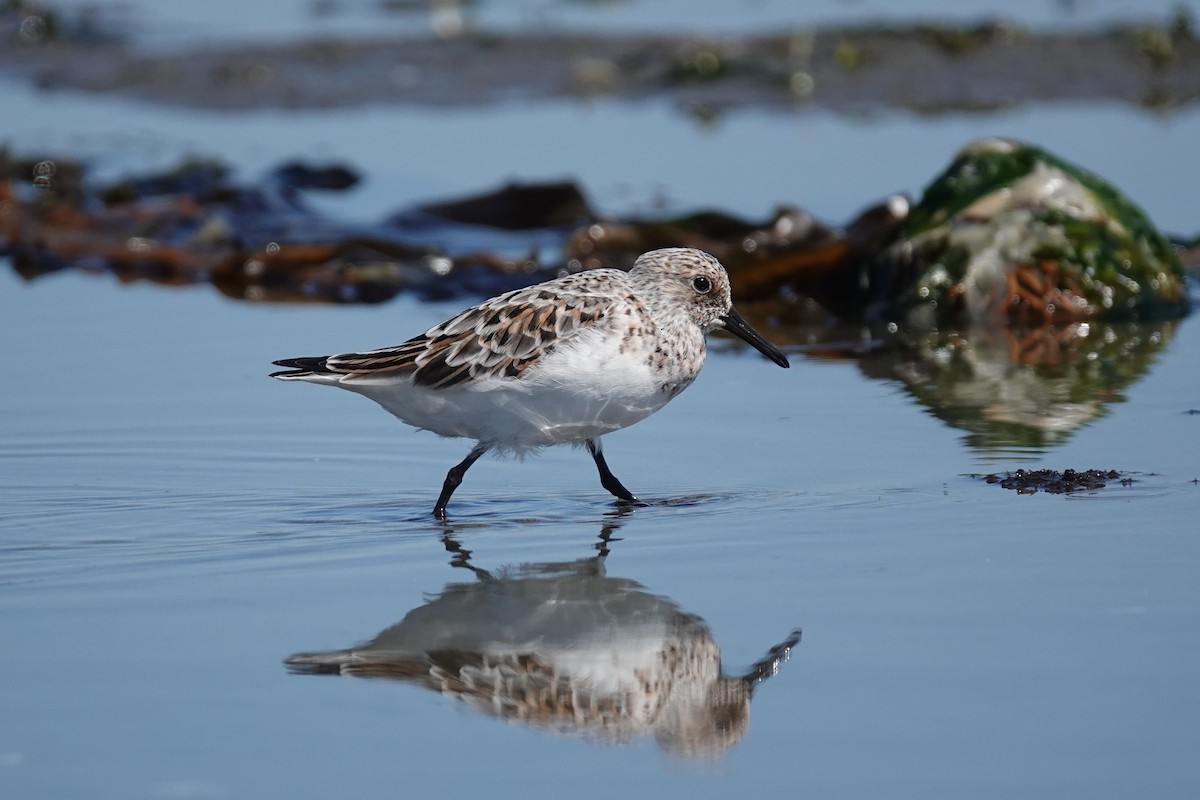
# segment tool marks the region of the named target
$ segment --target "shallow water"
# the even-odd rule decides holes
[[[802,795],[1189,797],[1200,784],[1193,667],[1200,651],[1197,458],[1200,328],[1185,320],[1143,376],[1104,404],[1104,413],[1048,450],[978,451],[895,382],[867,378],[854,362],[797,357],[787,372],[750,353],[719,346],[698,383],[653,419],[605,439],[612,469],[652,505],[617,514],[585,453],[559,448],[523,463],[484,459],[467,477],[444,527],[427,516],[443,474],[467,448],[401,427],[370,403],[342,392],[272,382],[264,376],[273,357],[391,343],[454,309],[404,300],[381,307],[262,307],[228,301],[209,291],[116,286],[107,276],[62,275],[24,286],[6,268],[0,278],[0,318],[14,365],[0,399],[0,708],[0,784],[11,797],[203,797],[506,793],[536,796],[682,793],[711,798],[748,788]],[[613,744],[586,715],[558,734],[407,682],[290,674],[282,660],[295,653],[348,648],[482,579],[451,563],[462,558],[528,593],[541,573],[519,565],[552,562],[574,593],[584,593],[603,539],[605,581],[686,619],[720,649],[726,675],[742,675],[797,628],[804,632],[789,661],[755,689],[748,725],[710,753],[637,725]],[[1076,496],[1019,496],[968,476],[974,472],[1041,466],[1130,470],[1137,482]],[[600,596],[583,611],[610,610],[614,650],[645,648],[647,635]],[[533,605],[501,623],[528,631],[557,606]]]
[[[1002,344],[970,352],[974,380],[950,382],[936,364],[878,354],[848,360],[796,349],[787,372],[721,339],[697,384],[649,421],[605,438],[610,466],[650,506],[618,514],[584,452],[557,448],[525,462],[481,460],[455,497],[449,526],[428,516],[444,474],[468,446],[404,428],[361,397],[267,379],[274,358],[393,344],[457,309],[403,298],[379,307],[249,305],[207,290],[118,285],[109,275],[60,274],[23,284],[0,258],[0,328],[10,361],[0,392],[0,797],[322,797],[351,795],[724,796],[752,791],[816,797],[1194,797],[1200,789],[1200,697],[1193,688],[1200,649],[1200,459],[1200,328],[1195,319],[1113,335],[1148,343],[1099,360],[1104,377],[1079,388],[1054,371],[1030,372]],[[90,157],[99,175],[159,168],[188,153],[221,155],[250,177],[289,157],[350,160],[368,177],[357,191],[313,201],[357,221],[516,178],[577,177],[597,207],[614,212],[710,206],[757,217],[786,201],[838,222],[889,191],[917,192],[967,139],[990,134],[1026,137],[1104,175],[1130,194],[1166,230],[1194,236],[1200,114],[1191,109],[1160,117],[1115,106],[1033,107],[986,115],[842,117],[812,112],[732,114],[706,126],[659,103],[548,104],[437,112],[416,109],[230,114],[155,108],[118,99],[39,91],[4,81],[0,93],[5,141],[15,148]],[[595,653],[645,654],[671,619],[694,646],[719,645],[725,675],[744,676],[798,629],[804,634],[776,675],[756,685],[745,730],[723,718],[724,750],[704,754],[646,726],[607,734],[595,715],[528,723],[404,680],[294,674],[283,663],[292,654],[348,648],[483,590],[505,599],[500,627],[530,639],[562,606],[537,602],[542,580],[570,597],[592,638],[558,655],[589,675],[619,675]],[[1122,469],[1135,481],[1073,496],[1018,496],[971,475],[1041,467]],[[138,31],[153,43],[186,34],[253,38],[263,27],[216,4],[187,4],[201,19],[178,26],[180,8],[163,2]],[[347,4],[329,21],[281,0],[270,29],[280,35],[378,25],[374,4]],[[598,21],[610,4],[478,3],[478,13]],[[788,4],[756,2],[720,6],[752,29]],[[1032,21],[1075,24],[1070,3],[1021,3]],[[679,3],[630,3],[639,30]],[[872,14],[883,4],[827,2],[813,13]],[[1127,6],[1107,1],[1078,5],[1105,20]],[[1014,437],[1012,422],[1048,419],[1046,431]]]

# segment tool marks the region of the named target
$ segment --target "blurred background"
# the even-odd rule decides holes
[[[838,224],[891,192],[918,193],[966,142],[982,136],[1014,136],[1042,146],[1105,176],[1142,205],[1162,228],[1187,235],[1199,227],[1185,201],[1197,178],[1195,85],[1175,76],[1196,71],[1190,43],[1171,48],[1172,29],[1190,31],[1195,3],[1100,0],[1022,0],[1014,3],[846,0],[705,2],[560,0],[452,3],[278,0],[263,3],[67,2],[46,5],[50,26],[29,22],[43,6],[8,2],[8,41],[2,61],[4,141],[15,153],[52,152],[86,160],[93,179],[166,169],[186,156],[219,157],[249,181],[290,158],[344,163],[361,172],[362,182],[345,196],[312,198],[353,219],[373,219],[415,203],[485,190],[511,180],[575,179],[601,211],[620,215],[711,207],[759,217],[788,202]],[[608,75],[603,44],[589,56],[586,38],[648,37],[641,58],[677,63],[703,43],[756,36],[794,37],[791,93],[730,97],[715,80],[708,86],[661,80],[627,88]],[[506,57],[483,89],[456,50],[439,62],[409,39],[528,39],[527,60],[541,65],[542,36],[583,37],[585,44],[558,59],[574,86],[549,86]],[[972,43],[1017,34],[1068,34],[1068,41],[1047,39],[1034,75],[1021,68],[1020,58],[970,67]],[[908,32],[898,40],[934,43],[872,68],[872,50],[855,48],[854,31],[875,28]],[[1102,37],[1113,28],[1128,45],[1117,60],[1105,46],[1072,45],[1071,37]],[[298,58],[334,41],[354,67],[329,74],[330,57]],[[843,44],[828,80],[806,65],[822,47]]]

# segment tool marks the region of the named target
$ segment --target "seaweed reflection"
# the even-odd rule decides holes
[[[743,675],[724,674],[718,647],[702,617],[682,611],[672,600],[652,594],[635,581],[606,575],[605,562],[619,518],[615,516],[602,529],[594,555],[571,562],[525,564],[493,572],[476,565],[448,527],[442,537],[453,566],[474,572],[474,580],[454,583],[364,644],[344,650],[298,653],[284,660],[290,671],[305,674],[337,674],[404,681],[458,698],[477,710],[550,732],[579,736],[599,743],[622,744],[650,734],[666,752],[691,757],[717,753],[738,744],[748,728],[750,699],[759,683],[775,673],[801,638],[798,630],[773,647]]]

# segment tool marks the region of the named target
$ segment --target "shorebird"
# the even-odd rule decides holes
[[[585,446],[597,466],[602,486],[623,503],[641,503],[613,474],[603,457],[600,436],[638,422],[664,406],[694,381],[706,359],[706,333],[720,328],[740,337],[782,368],[790,365],[783,353],[752,328],[732,306],[728,274],[716,258],[693,248],[669,248],[644,253],[629,271],[596,268],[499,295],[462,312],[399,345],[370,351],[279,360],[273,377],[337,386],[366,396],[409,425],[442,435],[476,440],[468,456],[448,471],[432,513],[444,519],[448,502],[473,463],[489,451],[525,456],[553,444]]]

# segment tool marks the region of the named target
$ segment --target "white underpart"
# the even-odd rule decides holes
[[[437,389],[421,387],[404,380],[325,375],[314,375],[309,380],[333,384],[366,396],[409,425],[448,437],[462,437],[490,444],[496,452],[524,455],[545,446],[580,442],[632,425],[660,409],[672,397],[660,390],[661,376],[655,376],[638,347],[627,353],[620,352],[621,337],[601,326],[583,331],[557,346],[519,378],[486,378]]]

